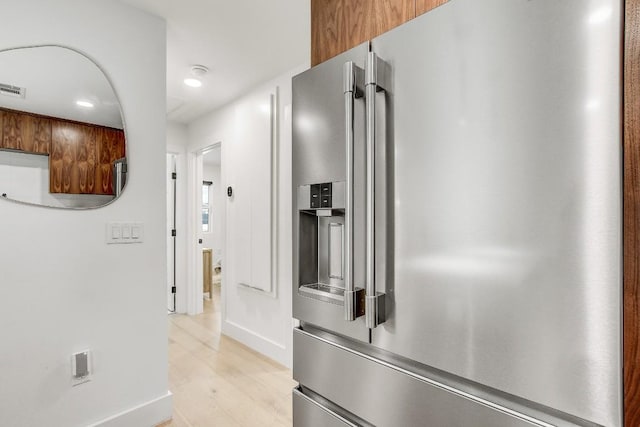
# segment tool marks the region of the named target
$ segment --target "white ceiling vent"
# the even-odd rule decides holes
[[[16,97],[21,98],[25,98],[26,94],[26,88],[23,88],[6,84],[0,83],[0,94],[8,96]]]

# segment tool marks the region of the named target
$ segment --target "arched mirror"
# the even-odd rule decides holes
[[[121,108],[117,97],[109,81],[100,68],[91,60],[77,51],[59,46],[38,46],[0,51],[0,198],[37,205],[65,208],[95,208],[109,203],[120,195],[126,181],[127,166],[126,157],[127,150]]]

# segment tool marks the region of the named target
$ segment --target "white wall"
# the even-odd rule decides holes
[[[276,259],[277,273],[275,296],[243,288],[232,283],[227,278],[232,277],[236,274],[233,260],[229,259],[231,251],[226,247],[226,258],[224,262],[222,283],[223,315],[222,332],[261,352],[287,366],[291,366],[292,334],[291,297],[292,270],[291,263],[292,230],[291,213],[291,77],[305,69],[301,67],[277,78],[255,89],[239,100],[199,119],[189,125],[189,144],[188,151],[191,153],[217,142],[222,142],[222,187],[226,189],[231,170],[241,165],[234,163],[243,161],[228,155],[232,146],[238,143],[238,135],[247,134],[241,127],[252,126],[237,115],[254,95],[271,91],[278,87],[280,92],[279,111],[279,121],[280,137],[278,143],[278,158],[279,168],[277,178],[278,202],[276,211],[278,226]],[[225,204],[230,202],[224,196]]]
[[[82,208],[102,206],[112,201],[114,197],[109,195],[78,194],[54,194],[49,192],[49,156],[0,150],[0,195],[5,194],[8,199],[39,205],[57,207],[75,207]]]
[[[0,49],[30,45],[59,44],[80,50],[95,60],[111,80],[123,106],[128,143],[130,172],[129,181],[121,198],[106,207],[85,211],[64,210],[30,206],[0,200],[0,272],[0,291],[3,301],[0,317],[0,426],[87,426],[111,418],[108,425],[153,425],[170,414],[167,373],[167,335],[165,283],[165,191],[164,184],[165,148],[157,142],[165,140],[165,24],[157,18],[111,0],[58,0],[54,2],[23,0],[3,3],[3,9],[11,9],[11,17],[0,24]],[[105,230],[107,221],[136,221],[144,223],[145,243],[129,245],[105,245]],[[70,366],[71,353],[92,349],[94,373],[90,382],[72,388]]]
[[[186,295],[187,277],[187,221],[186,217],[187,195],[187,149],[188,139],[187,126],[172,122],[167,122],[167,153],[176,154],[177,188],[177,201],[176,224],[177,233],[176,242],[176,311],[180,313],[187,313],[187,299]]]
[[[50,200],[49,195],[49,173],[48,156],[21,153],[5,151],[0,151],[0,194],[6,194],[7,198],[28,203],[52,205],[55,200]]]

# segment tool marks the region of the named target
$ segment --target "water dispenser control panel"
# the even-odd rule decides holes
[[[345,205],[345,182],[332,182],[334,183],[311,184],[298,187],[298,210],[304,210],[327,209],[344,209]]]

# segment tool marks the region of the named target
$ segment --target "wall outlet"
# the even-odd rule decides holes
[[[85,351],[74,353],[71,358],[71,363],[72,385],[75,386],[87,382],[91,380],[92,365],[91,360],[91,354],[90,350],[85,350]]]

